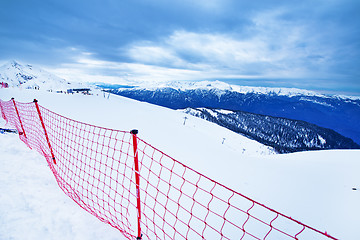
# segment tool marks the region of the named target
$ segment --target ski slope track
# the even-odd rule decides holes
[[[49,129],[49,141],[41,134],[34,134],[42,139],[39,149],[25,140],[25,132],[30,138],[31,132],[27,133],[26,120],[23,121],[24,132],[18,121],[15,126],[21,134],[19,138],[39,152],[30,151],[8,134],[1,136],[1,151],[0,158],[4,167],[1,171],[1,189],[7,193],[0,198],[1,204],[0,210],[1,218],[0,235],[2,239],[33,239],[26,236],[49,236],[53,239],[62,239],[61,234],[69,234],[67,239],[95,239],[87,231],[93,232],[103,239],[114,239],[114,231],[102,231],[97,222],[88,222],[87,226],[71,218],[83,219],[81,207],[77,209],[52,188],[49,195],[43,193],[47,186],[55,183],[46,173],[45,165],[38,167],[41,154],[45,156],[58,184],[74,201],[86,197],[77,204],[94,215],[98,208],[81,205],[92,200],[103,206],[105,199],[110,200],[100,190],[101,183],[85,186],[77,177],[83,169],[76,161],[86,161],[84,157],[69,155],[62,151],[68,143],[63,140],[63,146],[55,141],[56,132],[61,130],[61,121],[76,123],[98,129],[125,129],[123,140],[129,162],[129,170],[133,169],[133,158],[130,129],[139,129],[140,191],[142,217],[141,222],[143,239],[228,239],[241,238],[246,239],[326,239],[330,237],[323,234],[309,237],[312,231],[306,226],[311,226],[339,239],[356,239],[360,237],[356,227],[360,219],[359,199],[360,178],[358,173],[360,152],[356,150],[313,151],[279,155],[272,149],[211,123],[184,113],[112,95],[107,99],[99,92],[91,96],[58,94],[31,90],[0,89],[0,97],[7,100],[14,96],[21,117],[21,102],[35,110],[32,101],[35,97],[40,103],[40,112],[44,114],[45,129]],[[104,215],[111,214],[122,217],[120,222],[128,221],[127,227],[116,228],[128,239],[135,239],[137,231],[135,181],[133,171],[124,171],[130,185],[128,214],[118,215],[108,209],[99,219],[114,226]],[[64,137],[77,146],[69,149],[77,149],[83,140],[77,141],[77,137],[84,136],[80,130],[74,135]],[[92,158],[101,161],[108,158],[104,157],[98,147],[89,147],[88,151],[93,150],[102,156]],[[284,216],[290,216],[307,225],[293,227],[288,221],[298,223]],[[237,212],[244,217],[240,224],[228,224],[238,218]],[[53,146],[56,165],[51,156],[49,143]],[[27,224],[35,219],[39,224],[32,228]],[[55,116],[65,120],[48,123]],[[12,229],[24,229],[29,233],[25,236],[20,232]],[[184,191],[184,196],[176,194],[175,188]],[[89,172],[87,179],[101,175]],[[62,218],[68,223],[57,226]],[[286,234],[279,233],[276,229],[282,229]],[[261,231],[258,224],[266,226]],[[11,111],[16,120],[16,111]],[[175,204],[175,200],[181,201],[180,205]],[[43,127],[37,123],[37,130]],[[100,143],[104,143],[104,138],[100,138]],[[224,220],[219,220],[217,216],[222,216]],[[63,179],[68,184],[61,184]],[[10,128],[10,122],[5,126]],[[167,169],[172,169],[173,175]],[[167,188],[163,182],[168,182]],[[214,182],[216,187],[212,190]]]

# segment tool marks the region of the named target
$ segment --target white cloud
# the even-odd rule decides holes
[[[204,67],[215,66],[222,68],[236,68],[240,67],[244,64],[264,62],[268,62],[272,60],[270,56],[266,51],[266,44],[257,40],[238,40],[223,34],[209,34],[181,31],[177,31],[159,44],[155,43],[149,43],[146,45],[141,44],[140,46],[136,44],[129,49],[127,53],[134,60],[144,64],[160,65],[164,64],[176,67],[188,68],[200,70]]]
[[[47,70],[69,81],[80,82],[101,82],[123,84],[133,84],[135,85],[140,82],[144,82],[180,80],[195,80],[207,78],[211,78],[215,73],[216,70],[209,69],[209,72],[179,68],[171,68],[139,63],[122,63],[110,61],[98,60],[92,57],[93,56],[79,55],[75,62],[63,64],[55,68],[44,68]]]
[[[157,42],[135,43],[127,50],[128,55],[135,61],[142,64],[155,65],[161,67],[172,67],[202,71],[206,71],[211,68],[223,73],[223,78],[228,74],[269,77],[288,78],[294,77],[299,78],[324,74],[324,68],[331,57],[332,53],[328,48],[319,46],[319,41],[308,29],[308,25],[294,21],[286,20],[286,8],[272,11],[268,11],[255,15],[252,19],[253,25],[246,30],[247,35],[240,35],[234,32],[230,33],[202,33],[179,30]]]
[[[103,81],[120,83],[126,81],[157,81],[180,80],[193,80],[223,78],[302,78],[323,76],[332,53],[326,46],[320,47],[318,38],[310,33],[307,25],[292,21],[286,20],[286,8],[273,11],[266,11],[252,17],[253,24],[245,30],[246,36],[235,32],[229,33],[217,33],[191,32],[183,30],[178,30],[156,42],[136,42],[122,50],[128,57],[132,59],[131,63],[104,61],[96,59],[93,53],[73,48],[74,57],[74,63],[65,65],[58,69],[58,74],[71,79],[80,79],[84,81]]]
[[[179,52],[188,52],[194,55],[195,57],[200,58],[205,62],[217,62],[231,66],[235,63],[235,67],[239,63],[247,63],[267,61],[266,57],[262,54],[264,51],[264,43],[258,41],[246,40],[239,40],[225,34],[207,34],[188,32],[182,31],[178,31],[171,36],[167,42],[169,46],[175,49]]]

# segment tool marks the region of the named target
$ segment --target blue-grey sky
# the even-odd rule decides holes
[[[239,0],[73,0],[2,0],[0,10],[0,62],[14,59],[22,62],[41,66],[54,73],[70,80],[91,81],[101,81],[119,83],[125,81],[206,80],[218,79],[245,85],[284,87],[294,87],[327,91],[339,91],[360,95],[360,0],[305,0],[301,1],[281,0],[244,1]]]

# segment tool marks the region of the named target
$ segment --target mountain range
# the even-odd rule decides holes
[[[268,88],[246,87],[231,85],[218,81],[216,82],[178,83],[147,87],[119,88],[114,89],[106,88],[106,91],[130,98],[155,104],[173,109],[200,108],[222,109],[234,111],[243,111],[268,116],[299,120],[318,125],[320,127],[331,129],[346,137],[350,138],[359,145],[360,141],[360,97],[336,95],[326,95],[306,90],[283,88]]]
[[[356,97],[322,95],[311,91],[297,89],[248,87],[233,85],[218,81],[202,81],[200,82],[175,82],[141,86],[114,85],[104,84],[100,85],[104,91],[134,99],[174,109],[187,109],[185,112],[202,118],[239,133],[266,145],[274,147],[279,153],[319,149],[343,149],[360,148],[360,99]],[[82,86],[82,84],[71,83],[48,72],[28,64],[22,64],[12,61],[0,68],[0,82],[5,82],[10,87],[29,89],[40,89],[50,91],[61,91],[71,88]]]

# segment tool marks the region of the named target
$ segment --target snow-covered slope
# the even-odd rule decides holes
[[[56,183],[55,179],[48,167],[46,161],[35,152],[26,147],[15,134],[0,134],[0,160],[1,164],[0,171],[0,239],[5,240],[34,240],[39,239],[63,240],[67,239],[76,240],[95,240],[99,239],[114,240],[119,240],[124,239],[118,231],[110,226],[101,222],[97,219],[82,209],[74,202],[63,193]],[[0,120],[1,127],[4,121]]]
[[[182,157],[183,154],[186,159],[195,159],[200,156],[209,157],[213,154],[222,157],[215,152],[206,151],[207,148],[218,148],[220,142],[220,147],[235,153],[243,153],[247,155],[255,155],[274,154],[273,149],[235,133],[217,125],[187,114],[182,112],[173,111],[166,108],[113,95],[108,99],[108,95],[101,94],[92,96],[73,95],[55,94],[46,92],[14,89],[1,89],[0,96],[1,99],[9,99],[13,96],[16,101],[25,102],[31,102],[35,97],[42,106],[68,117],[81,121],[100,126],[117,129],[124,130],[138,129],[141,138],[151,140],[151,143],[163,150],[168,150],[169,154],[176,154],[175,158]],[[184,151],[178,151],[177,148],[184,148]],[[222,144],[223,138],[226,138],[226,143]],[[210,154],[204,156],[205,151]],[[167,145],[170,140],[173,144]],[[185,117],[187,117],[185,125],[184,124]]]
[[[302,121],[294,120],[286,118],[282,118],[263,115],[240,111],[234,111],[217,109],[199,108],[188,108],[183,111],[185,112],[217,124],[269,146],[274,147],[277,152],[282,153],[287,153],[300,151],[334,149],[360,149],[360,145],[356,144],[349,138],[347,138],[336,132],[330,129],[321,127]]]
[[[82,85],[77,83],[75,84],[67,81],[37,67],[27,64],[21,64],[15,61],[10,61],[10,62],[0,67],[0,82],[8,83],[9,87],[17,87],[25,89],[37,89],[51,91],[62,91],[66,90],[70,88],[76,88]]]
[[[360,165],[360,151],[354,150],[306,152],[301,153],[278,155],[266,147],[207,121],[165,108],[117,96],[111,95],[109,99],[102,96],[65,95],[31,90],[0,89],[0,99],[7,100],[13,97],[20,102],[29,102],[36,98],[42,106],[68,117],[100,126],[124,130],[138,129],[140,137],[176,159],[235,190],[283,213],[341,239],[356,239],[360,238],[357,226],[360,221],[360,190],[352,190],[352,188],[360,189],[360,176],[358,172]],[[12,145],[11,149],[0,147],[0,163],[18,160],[13,169],[8,163],[5,168],[1,168],[1,175],[4,180],[0,182],[0,189],[8,194],[1,196],[0,209],[1,219],[8,219],[0,227],[0,236],[5,239],[24,239],[7,230],[17,228],[41,236],[53,231],[57,234],[62,230],[55,227],[61,218],[67,223],[66,217],[85,211],[81,208],[69,207],[61,195],[43,194],[44,198],[50,197],[44,202],[37,204],[39,191],[47,188],[47,184],[55,183],[54,179],[26,175],[14,173],[21,167],[25,168],[24,172],[32,173],[39,171],[37,167],[43,159],[35,153],[31,157],[23,143],[18,139],[18,149],[14,139],[8,140],[7,135],[0,138],[0,145]],[[67,231],[75,233],[80,237],[73,239],[96,239],[90,233],[99,226],[88,222],[89,230],[75,220],[61,226]],[[30,216],[38,217],[40,226],[32,229],[27,228]],[[101,239],[114,239],[112,232],[102,232]],[[45,209],[51,212],[51,216],[41,214]],[[24,198],[29,199],[29,205],[23,205]],[[95,217],[85,213],[91,219],[97,221]],[[54,202],[64,203],[53,206]],[[32,184],[37,185],[33,192]],[[23,160],[26,165],[20,165]],[[122,235],[118,232],[120,240]],[[17,216],[28,216],[23,218]]]

